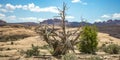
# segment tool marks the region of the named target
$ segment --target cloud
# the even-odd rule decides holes
[[[113,19],[120,19],[120,13],[114,13],[112,16]]]
[[[100,19],[96,19],[95,22],[102,22],[102,20]]]
[[[60,12],[58,11],[57,7],[51,6],[50,7],[42,8],[38,11],[47,12],[58,13]]]
[[[6,4],[5,8],[6,6],[6,9],[11,10],[11,11],[16,9],[17,8],[13,5],[11,4]]]
[[[104,15],[100,17],[104,18],[110,18],[110,16],[108,15]]]
[[[80,4],[85,5],[89,4],[80,0],[73,0],[70,2],[75,3],[82,3]]]
[[[22,5],[17,5],[14,7],[18,8],[22,8]]]
[[[12,20],[16,20],[16,16],[14,15],[10,16],[8,16],[7,19]]]
[[[101,18],[110,19],[120,19],[120,13],[113,13],[115,14],[111,14],[107,15],[108,14],[101,16]]]
[[[0,3],[0,7],[2,7],[2,5]]]
[[[1,8],[0,11],[1,12],[5,13],[8,12],[14,12],[6,9]]]
[[[7,10],[5,9],[0,9],[1,12],[7,12]]]
[[[28,9],[33,12],[50,12],[55,13],[59,13],[59,10],[58,12],[57,7],[52,6],[43,8],[38,7],[40,6],[35,6],[32,2],[31,4],[28,4]]]
[[[82,0],[73,0],[70,2],[75,3],[80,2]]]
[[[22,17],[24,18],[19,18],[19,20],[25,21],[38,22],[45,20],[46,19],[34,17]]]
[[[51,12],[51,13],[59,13],[59,11],[58,11],[57,7],[54,6],[49,6],[49,7],[40,8],[39,6],[37,6],[34,3],[31,3],[26,5],[12,5],[12,4],[10,4],[9,3],[5,5],[6,10],[4,9],[0,10],[4,12],[7,12],[7,11],[14,11],[15,9],[23,9],[23,10],[28,10],[32,12]],[[6,11],[6,10],[8,10]]]
[[[0,12],[0,19],[4,19],[5,18],[5,14],[1,14]]]
[[[6,16],[5,14],[1,14],[0,12],[0,19],[5,20],[16,20],[16,16],[14,15]]]
[[[0,17],[5,17],[5,14],[1,14],[0,12]]]
[[[37,20],[37,18],[35,17],[27,17],[25,18],[18,18],[21,20],[27,20],[31,21],[32,20]]]
[[[66,16],[67,19],[74,19],[76,17],[72,16]]]
[[[5,18],[5,14],[1,14],[0,12],[0,19],[4,19]]]
[[[23,5],[22,8],[23,10],[27,10],[28,9],[27,5]]]

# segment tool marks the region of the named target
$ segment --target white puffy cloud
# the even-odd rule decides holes
[[[31,3],[32,4],[28,4],[28,8],[30,11],[37,12],[47,12],[58,13],[59,11],[58,12],[57,7],[52,6],[43,8],[38,7],[40,6],[35,6],[35,4]]]
[[[6,9],[2,10],[4,9],[1,10],[5,12],[10,11],[12,11],[16,9],[20,9],[27,10],[34,12],[46,12],[59,13],[58,9],[56,8],[58,7],[52,6],[41,8],[40,7],[35,5],[34,3],[29,3],[31,4],[23,5],[18,5],[6,4],[6,6],[5,6],[7,11],[4,10]]]
[[[58,12],[57,7],[51,6],[50,7],[42,8],[41,7],[40,11],[45,12],[50,12],[55,13],[59,13],[59,10]]]
[[[0,12],[0,19],[4,19],[5,18],[5,14],[1,14]]]
[[[18,8],[22,8],[22,5],[17,5],[14,7]]]
[[[102,20],[100,19],[96,19],[95,22],[102,22]]]
[[[1,8],[0,11],[1,12],[5,13],[8,12],[14,12],[6,9]]]
[[[70,2],[75,3],[80,2],[80,0],[73,0]]]
[[[70,2],[75,3],[81,3],[83,5],[87,5],[87,3],[80,0],[73,0]]]
[[[110,18],[110,16],[108,15],[104,15],[100,17],[104,18]]]
[[[101,16],[101,18],[112,19],[120,19],[120,13],[115,13],[113,14],[105,15]]]
[[[76,17],[72,16],[66,16],[67,19],[74,19]]]
[[[24,18],[18,18],[21,20],[30,20],[28,21],[33,20],[37,20],[37,18],[35,17],[26,17]]]
[[[7,16],[4,14],[0,14],[0,19],[5,20],[16,20],[16,16],[14,15]]]
[[[39,22],[44,20],[46,19],[34,17],[21,17],[23,18],[19,18],[19,20],[26,21],[35,22]]]
[[[120,19],[120,13],[116,13],[112,15],[112,18],[115,19]]]
[[[7,3],[5,7],[7,8],[5,9],[11,10],[15,10],[17,8],[13,5],[8,3],[8,5]]]
[[[39,18],[38,17],[38,21],[41,22],[42,21],[47,19]]]

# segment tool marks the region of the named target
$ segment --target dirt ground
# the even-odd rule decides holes
[[[32,58],[30,59],[31,58],[26,59],[28,58],[25,59],[23,54],[22,56],[20,53],[21,50],[25,50],[30,49],[32,44],[36,46],[42,47],[43,46],[48,44],[43,40],[42,39],[42,38],[36,35],[37,36],[26,37],[28,38],[20,39],[15,41],[14,40],[12,45],[11,42],[12,41],[4,42],[0,42],[0,57],[1,55],[0,60],[8,60],[13,58],[17,58],[15,59],[20,58],[23,60],[34,60]],[[112,43],[120,45],[120,39],[110,36],[108,35],[110,34],[102,33],[98,33],[98,37],[99,45],[98,43],[99,48],[102,44],[107,44]],[[46,55],[51,55],[49,51],[46,49],[40,49],[39,48],[40,52],[42,52]],[[23,33],[30,32],[30,34],[34,33],[32,32],[30,30]],[[103,52],[96,52],[99,54],[106,54]],[[76,53],[79,53],[77,50]],[[17,32],[19,31],[16,29],[14,29],[18,31]],[[20,32],[22,30],[21,28]],[[16,33],[15,31],[14,33]]]

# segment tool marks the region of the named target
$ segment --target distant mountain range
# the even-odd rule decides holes
[[[87,22],[68,22],[67,20],[65,21],[66,25],[66,26],[71,27],[75,27],[87,25],[96,25],[100,33],[101,32],[106,33],[110,34],[110,35],[115,37],[120,38],[120,20],[110,20],[112,19],[106,21],[100,22],[96,22],[92,24]],[[15,23],[8,23],[3,20],[0,20],[0,26],[9,25],[18,25],[31,26],[36,26],[40,24],[33,22],[29,22]],[[45,20],[39,23],[44,24],[50,24],[59,25],[60,26],[62,21],[59,19],[49,19]]]
[[[87,25],[91,25],[102,26],[117,25],[120,25],[120,20],[110,20],[112,19],[106,21],[100,22],[96,22],[92,24],[87,22],[68,22],[67,20],[65,21],[66,25],[67,26],[71,27],[75,27]],[[38,23],[32,22],[28,22],[14,23],[8,23],[3,20],[0,20],[0,25],[5,25],[6,24],[10,25],[15,24],[21,24],[27,26],[34,26],[38,25]],[[43,22],[39,22],[42,24],[48,24],[61,25],[61,22],[63,22],[59,19],[49,19],[45,20],[41,21]]]
[[[65,22],[67,26],[72,27],[77,27],[81,25],[82,26],[86,25],[90,25],[103,26],[116,25],[120,25],[120,20],[110,20],[112,19],[106,21],[100,22],[96,22],[92,24],[87,22],[69,22],[66,20]],[[0,25],[10,24],[8,25],[16,24],[20,24],[30,26],[34,26],[38,25],[38,23],[32,22],[28,22],[14,23],[7,23],[6,21],[2,20],[0,20]],[[49,19],[45,20],[41,21],[43,22],[39,22],[42,24],[50,24],[61,25],[61,22],[63,22],[59,19]]]
[[[87,22],[68,22],[67,20],[65,21],[67,26],[73,27],[77,27],[81,25],[82,26],[86,25],[90,25],[103,26],[116,25],[120,25],[120,20],[110,20],[112,19],[106,21],[100,22],[96,22],[92,24]],[[44,21],[40,23],[43,24],[50,24],[61,25],[61,21],[62,22],[60,19],[46,19],[48,20],[44,20]]]
[[[39,23],[31,22],[23,22],[19,23],[6,23],[9,25],[13,25],[18,24],[26,26],[37,26],[38,24]]]
[[[91,23],[83,22],[68,22],[66,19],[65,24],[66,22],[66,26],[73,27],[77,27],[81,25],[93,25]],[[57,25],[61,25],[62,21],[59,19],[55,19],[57,18],[53,19],[48,19],[41,22],[41,24],[52,24]]]
[[[106,21],[100,22],[95,22],[94,24],[98,26],[103,26],[116,25],[120,25],[120,20],[113,20],[111,19]]]

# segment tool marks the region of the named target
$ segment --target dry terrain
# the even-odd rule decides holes
[[[0,60],[6,60],[14,58],[18,59],[16,58],[22,58],[20,59],[26,60],[27,58],[25,59],[24,56],[26,55],[22,54],[21,55],[21,51],[27,51],[25,50],[30,49],[32,44],[36,46],[43,47],[45,45],[47,45],[47,43],[40,38],[42,37],[40,37],[35,33],[33,29],[28,29],[21,27],[23,28],[19,27],[21,28],[17,28],[13,27],[15,28],[9,27],[10,28],[6,27],[0,27],[0,34],[1,32],[0,39],[1,39],[0,46]],[[100,33],[99,31],[98,35],[98,39],[99,43],[98,47],[99,47],[103,44],[115,43],[116,44],[120,45],[120,39],[113,37],[108,34],[104,33]],[[19,36],[24,35],[28,35],[23,38],[18,39],[14,40],[9,40],[3,41],[2,39],[6,37],[4,36],[9,36],[12,35],[17,35]],[[39,49],[41,53],[41,54],[46,55],[51,55],[48,49]],[[99,54],[106,54],[103,52],[96,52]],[[72,28],[69,30],[74,30],[77,28]],[[80,53],[77,51],[76,49],[76,53]],[[30,59],[27,60],[29,60],[32,60],[32,58]]]

